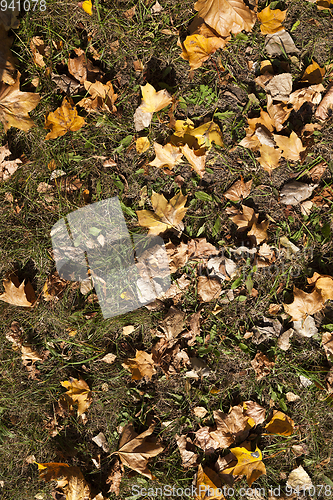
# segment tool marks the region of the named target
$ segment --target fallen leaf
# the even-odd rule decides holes
[[[332,277],[328,275],[320,275],[319,273],[315,272],[312,277],[313,278],[307,278],[308,282],[308,283],[313,284],[315,285],[315,289],[320,293],[325,303],[328,300],[333,300],[333,277]]]
[[[90,60],[86,56],[84,51],[79,48],[74,48],[75,56],[69,58],[68,63],[68,70],[71,75],[82,84],[87,80],[90,81],[94,81],[101,75],[101,71],[99,67],[94,66]]]
[[[117,357],[117,356],[111,353],[106,354],[103,358],[102,357],[100,361],[102,361],[106,363],[111,364],[114,362]]]
[[[312,482],[310,477],[301,465],[295,469],[289,474],[286,485],[288,487],[298,491],[300,490],[304,492],[308,489],[312,487]]]
[[[280,411],[274,410],[273,415],[271,419],[264,428],[266,430],[266,434],[273,434],[287,436],[291,436],[294,432],[294,421],[289,417]]]
[[[159,111],[165,107],[172,103],[172,96],[164,89],[157,92],[153,86],[148,83],[144,86],[141,86],[142,96],[142,102],[140,106],[144,112],[148,112],[153,113]]]
[[[141,154],[145,152],[149,149],[150,145],[150,141],[149,141],[148,137],[139,137],[136,141],[136,149],[137,153]]]
[[[80,84],[78,81],[71,78],[66,75],[58,75],[52,72],[51,77],[52,81],[56,84],[56,88],[58,88],[61,92],[65,92],[70,95],[74,94],[80,88]]]
[[[257,403],[253,401],[244,401],[243,404],[244,414],[249,417],[252,418],[256,425],[258,425],[264,422],[265,420],[266,409]]]
[[[267,231],[269,225],[269,221],[264,221],[260,223],[254,222],[247,234],[249,236],[254,236],[257,245],[261,243],[268,238]]]
[[[84,108],[89,112],[105,111],[109,113],[115,113],[117,110],[114,104],[119,94],[115,94],[113,87],[111,82],[109,80],[105,85],[98,81],[94,83],[88,81],[84,81],[84,86],[91,96],[85,98],[78,102],[78,105]]]
[[[307,293],[299,289],[294,286],[294,301],[290,304],[283,304],[285,312],[290,315],[293,321],[297,321],[306,318],[306,316],[315,314],[316,313],[323,309],[324,303],[321,294],[315,290],[311,293]]]
[[[10,49],[14,38],[9,37],[7,32],[2,24],[1,24],[0,31],[0,41],[1,45],[0,58],[0,80],[4,83],[10,85],[14,85],[16,80],[15,79],[16,74],[15,66],[16,60],[13,55],[11,49]],[[4,14],[9,12],[9,8],[7,11],[1,11],[0,15],[4,15]],[[0,18],[0,24],[1,20]]]
[[[295,331],[298,335],[302,337],[309,338],[318,333],[318,330],[315,325],[315,321],[313,317],[311,316],[307,316],[306,318],[301,320],[295,321],[293,323],[293,327]]]
[[[321,68],[318,64],[312,60],[312,63],[306,68],[302,77],[301,81],[304,82],[310,83],[310,85],[319,84],[321,83],[325,74],[325,67]]]
[[[199,0],[194,4],[194,8],[198,11],[198,16],[204,19],[205,23],[207,24],[223,37],[227,37],[230,33],[237,34],[244,30],[247,31],[251,31],[255,23],[256,19],[255,13],[250,10],[244,3],[242,0]]]
[[[254,370],[256,374],[256,380],[260,380],[266,376],[269,375],[275,363],[270,361],[269,361],[268,357],[261,352],[259,351],[251,362],[251,365]]]
[[[151,11],[153,14],[157,14],[160,13],[163,9],[163,7],[159,4],[158,0],[156,0],[156,3],[152,6]]]
[[[30,44],[30,49],[32,53],[34,63],[41,68],[45,67],[44,56],[48,57],[49,55],[50,57],[51,50],[50,52],[50,47],[45,45],[45,43],[41,37],[37,36],[36,36],[31,39]]]
[[[250,488],[252,483],[258,479],[261,475],[266,474],[266,469],[264,464],[262,461],[262,454],[260,449],[256,447],[255,451],[251,451],[251,442],[244,442],[242,446],[234,448],[230,448],[231,453],[236,457],[237,461],[237,465],[223,470],[222,473],[225,474],[231,474],[234,476],[241,476],[246,475],[247,482]]]
[[[140,131],[142,130],[150,125],[153,114],[153,113],[148,112],[144,112],[140,105],[136,110],[133,118],[134,120],[135,129],[136,131]]]
[[[283,102],[277,104],[273,104],[273,99],[271,95],[267,94],[267,111],[271,120],[273,127],[279,132],[284,128],[284,124],[289,117],[292,110],[293,109]],[[290,94],[289,98],[288,103],[291,103],[291,99],[294,94],[299,91],[295,91],[297,92]]]
[[[120,492],[120,485],[122,477],[124,472],[124,468],[122,464],[119,459],[117,459],[112,466],[110,472],[106,481],[106,484],[110,485],[108,492],[114,493],[118,496]]]
[[[202,407],[196,407],[192,409],[194,415],[199,418],[204,418],[207,414],[208,412],[206,408]]]
[[[210,370],[202,359],[195,357],[189,359],[191,364],[192,370],[189,371],[185,373],[185,377],[190,378],[197,380],[204,378],[202,377],[207,377],[211,375],[211,371]]]
[[[132,19],[135,13],[136,7],[136,5],[133,6],[133,7],[123,12],[123,15],[128,19]]]
[[[332,117],[333,105],[333,82],[331,82],[328,87],[327,86],[326,92],[315,113],[315,118],[319,119],[319,120],[323,121],[327,120],[331,115]]]
[[[287,392],[286,394],[286,398],[288,402],[294,402],[298,400],[300,400],[300,396],[297,395],[291,392]]]
[[[258,345],[267,340],[279,336],[282,330],[282,326],[280,322],[276,319],[271,319],[264,316],[261,322],[261,325],[257,325],[253,326],[251,330],[252,330],[253,334],[251,338],[252,342]]]
[[[80,7],[87,13],[88,13],[91,17],[93,8],[91,0],[84,0],[83,2],[79,2],[78,5]]]
[[[156,438],[148,437],[151,436],[155,426],[151,425],[148,429],[139,435],[135,432],[132,424],[128,424],[123,430],[120,440],[119,449],[116,453],[118,454],[123,465],[124,465],[153,480],[154,478],[147,466],[149,458],[154,457],[161,453],[165,448],[159,444]]]
[[[206,157],[205,148],[197,149],[199,150],[191,150],[187,144],[184,144],[186,145],[180,148],[182,153],[186,158],[196,173],[197,173],[202,179],[205,173],[205,167]]]
[[[176,434],[175,437],[181,457],[182,461],[182,465],[185,469],[196,466],[199,456],[195,451],[196,450],[190,438],[184,435],[180,436]]]
[[[182,161],[182,153],[179,147],[176,147],[169,143],[164,146],[161,145],[154,141],[153,145],[155,150],[155,159],[148,164],[159,168],[163,168],[167,167],[171,169]]]
[[[289,33],[283,29],[275,33],[270,35],[266,35],[265,42],[265,49],[269,56],[277,56],[287,54],[297,54],[300,52],[295,45],[293,40]]]
[[[195,440],[195,444],[204,450],[205,454],[209,455],[215,453],[215,451],[219,448],[220,448],[219,442],[212,438],[209,427],[204,427],[195,432],[196,437]]]
[[[326,356],[329,362],[333,360],[333,333],[329,332],[324,332],[322,338],[322,344],[324,348]]]
[[[14,160],[5,160],[5,158],[11,156],[12,154],[10,150],[8,149],[8,145],[3,145],[5,146],[0,147],[0,182],[8,180],[16,171],[19,167],[20,164],[22,164],[22,161],[18,158]]]
[[[290,347],[290,339],[293,335],[294,334],[294,330],[291,328],[286,331],[282,333],[278,339],[277,344],[280,349],[284,351],[287,351]]]
[[[218,443],[218,448],[227,448],[234,443],[236,439],[242,440],[247,438],[249,431],[255,424],[253,419],[247,414],[247,410],[242,405],[238,405],[231,408],[228,414],[224,413],[219,410],[213,412],[215,422],[216,426],[216,430],[210,432],[210,437]]]
[[[262,34],[272,34],[277,32],[283,29],[282,23],[285,19],[287,11],[288,10],[282,11],[278,9],[271,10],[270,6],[268,6],[256,15],[261,23],[260,28]]]
[[[59,275],[57,271],[56,271],[50,275],[44,285],[42,290],[44,301],[57,301],[62,298],[64,294],[66,289],[72,282],[62,279]]]
[[[110,449],[107,441],[104,434],[101,431],[100,433],[92,438],[92,441],[98,446],[102,448],[105,453],[109,453]]]
[[[86,481],[79,467],[70,466],[64,463],[37,463],[40,477],[45,481],[57,481],[57,488],[61,488],[66,496],[66,500],[92,500],[89,484]]]
[[[257,216],[252,208],[244,205],[241,206],[242,210],[242,213],[238,213],[232,217],[229,218],[237,225],[238,229],[242,231],[251,227],[257,219]]]
[[[311,177],[312,181],[317,182],[323,177],[324,173],[326,173],[327,169],[328,166],[326,162],[322,161],[321,162],[313,167],[308,173],[309,176]]]
[[[3,284],[5,291],[1,296],[0,294],[0,300],[12,305],[24,307],[31,307],[36,300],[35,293],[32,286],[30,282],[25,283],[25,279],[20,285],[18,278],[12,274],[8,279],[3,279]]]
[[[193,34],[186,37],[183,43],[178,39],[177,45],[182,49],[181,57],[189,62],[191,70],[194,70],[202,66],[203,63],[214,53],[219,49],[224,47],[227,42],[224,38],[214,36],[210,37],[206,37],[200,34]]]
[[[131,372],[132,376],[132,380],[140,380],[144,377],[147,377],[148,380],[151,380],[152,376],[156,373],[155,367],[155,363],[150,353],[143,351],[136,350],[136,358],[128,358],[122,365],[125,369]]]
[[[199,276],[197,284],[197,291],[198,299],[202,302],[208,302],[219,297],[222,291],[222,287],[219,280],[214,279],[210,279],[204,276]]]
[[[304,147],[301,140],[295,132],[291,132],[290,136],[289,138],[285,136],[274,134],[273,136],[276,143],[279,148],[282,149],[282,156],[288,160],[293,161],[299,161],[301,152],[306,150],[306,147]]]
[[[136,211],[139,221],[140,226],[149,228],[148,234],[157,235],[169,229],[174,228],[181,232],[184,227],[182,221],[188,209],[185,206],[187,200],[187,196],[183,196],[181,192],[175,195],[169,202],[163,195],[153,192],[151,200],[154,212],[146,210]]]
[[[324,90],[322,83],[317,85],[312,85],[303,89],[299,89],[290,94],[288,102],[292,105],[295,111],[298,111],[305,102],[307,102],[313,105],[318,105],[321,100],[321,94]]]
[[[92,402],[91,390],[86,382],[82,379],[77,379],[70,377],[69,381],[62,381],[61,385],[67,389],[67,392],[62,395],[66,398],[67,402],[72,406],[78,404],[77,415],[80,416],[89,408]]]
[[[245,183],[243,178],[241,175],[241,179],[235,182],[223,195],[228,199],[232,201],[237,202],[248,197],[251,191],[252,181],[252,179]]]
[[[6,133],[10,127],[15,127],[22,130],[27,131],[34,125],[33,120],[29,117],[28,113],[34,109],[40,101],[40,95],[36,93],[22,92],[19,90],[20,80],[20,74],[18,71],[16,81],[10,86],[4,83],[0,83],[0,120],[3,124]]]
[[[221,480],[216,472],[211,469],[207,467],[203,468],[200,463],[198,470],[196,481],[196,485],[195,489],[196,493],[194,500],[204,500],[208,498],[211,500],[226,500],[222,492],[222,485]]]
[[[260,153],[260,158],[259,156],[258,161],[265,171],[269,172],[270,173],[276,168],[279,166],[279,162],[282,155],[281,149],[277,149],[273,147],[262,144],[259,149]]]
[[[192,129],[187,133],[197,139],[199,147],[204,147],[210,149],[213,142],[220,147],[224,147],[223,138],[222,133],[219,126],[215,123],[212,120],[203,124],[196,128]]]
[[[292,75],[289,73],[283,73],[277,75],[273,77],[265,87],[266,92],[271,95],[271,97],[275,100],[287,102],[292,91]]]
[[[313,190],[318,186],[316,185],[310,185],[296,181],[292,181],[284,185],[284,186],[280,192],[280,200],[282,204],[289,205],[296,205],[300,202],[308,198],[312,195]]]
[[[45,128],[52,130],[46,135],[45,140],[54,139],[60,137],[64,135],[70,131],[76,131],[86,124],[84,118],[80,117],[77,112],[76,106],[70,101],[65,97],[63,100],[62,105],[53,112],[50,112],[45,119]]]

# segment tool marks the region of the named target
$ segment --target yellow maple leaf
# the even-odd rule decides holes
[[[69,381],[62,381],[61,385],[67,389],[68,389],[66,393],[64,393],[68,402],[72,405],[77,404],[78,406],[77,415],[79,416],[83,414],[90,406],[92,401],[91,391],[87,383],[82,379],[69,378]]]
[[[288,160],[292,161],[296,161],[300,160],[300,153],[306,150],[306,147],[304,147],[301,140],[293,130],[289,138],[285,136],[274,134],[274,140],[279,148],[282,149],[282,156]]]
[[[148,150],[150,146],[150,142],[148,138],[149,137],[139,137],[136,141],[136,151],[140,154],[141,154]]]
[[[218,37],[211,37],[207,38],[200,34],[194,34],[187,36],[183,43],[178,40],[177,45],[182,48],[182,52],[181,57],[189,62],[191,70],[199,68],[216,50],[221,48],[225,46],[227,42],[225,39]]]
[[[282,23],[286,16],[287,10],[283,11],[276,9],[273,10],[268,6],[256,15],[261,23],[260,29],[262,34],[272,34],[284,29]]]
[[[79,467],[71,466],[64,463],[37,463],[40,477],[45,481],[57,481],[57,487],[63,489],[67,500],[92,499],[89,485],[85,479]]]
[[[195,500],[204,500],[208,498],[211,500],[226,500],[221,490],[221,480],[216,472],[206,466],[203,470],[201,463],[198,468],[197,478],[196,483],[196,495]]]
[[[325,74],[325,68],[323,67],[321,68],[317,63],[312,60],[312,62],[305,70],[301,80],[303,82],[307,82],[311,84],[311,85],[316,84],[320,84],[322,81]]]
[[[229,33],[237,34],[244,30],[250,32],[256,20],[255,13],[248,8],[242,0],[198,0],[193,7],[198,11],[198,16],[204,19],[205,23],[215,30],[218,34],[225,37],[231,34]]]
[[[237,476],[246,475],[247,481],[249,486],[251,487],[252,483],[258,479],[262,474],[266,474],[266,469],[264,464],[262,461],[262,453],[260,449],[256,446],[255,452],[251,451],[251,443],[245,441],[242,446],[229,449],[237,459],[237,463],[235,466],[222,470],[223,474],[231,474]]]
[[[158,111],[169,105],[172,101],[172,96],[166,91],[168,90],[163,89],[157,92],[153,86],[148,83],[144,86],[141,86],[142,95],[143,97],[142,102],[140,106],[145,113],[153,113]]]
[[[85,89],[89,92],[90,96],[85,98],[78,102],[78,105],[84,107],[87,111],[92,112],[90,111],[96,112],[99,110],[103,110],[114,114],[117,110],[114,104],[119,94],[115,94],[113,87],[111,82],[109,81],[105,84],[100,83],[102,82],[97,81],[93,83],[86,80],[84,84]]]
[[[283,304],[285,312],[291,316],[293,321],[296,321],[304,319],[309,315],[312,315],[319,311],[323,309],[324,304],[323,299],[320,293],[316,289],[311,293],[307,293],[299,289],[294,286],[293,292],[294,294],[294,301],[290,304]]]
[[[62,105],[53,112],[50,112],[45,119],[45,128],[51,130],[45,138],[45,140],[54,139],[61,136],[65,135],[69,131],[76,131],[86,124],[85,123],[84,119],[78,115],[76,107],[65,97],[63,100]]]
[[[289,417],[280,411],[274,410],[273,416],[271,420],[267,423],[265,427],[266,431],[266,434],[273,434],[287,436],[291,436],[294,432],[294,421]]]
[[[184,208],[187,200],[187,196],[183,196],[181,192],[175,195],[169,202],[163,195],[153,192],[151,199],[152,207],[153,205],[154,212],[147,210],[136,211],[139,221],[140,226],[149,228],[148,234],[157,235],[171,228],[174,228],[181,232],[184,228],[183,222],[181,222],[185,215],[188,208]]]
[[[258,159],[258,161],[265,171],[271,173],[272,170],[278,167],[280,158],[281,158],[281,150],[273,148],[273,147],[263,144],[262,144],[260,148],[260,152],[261,156]]]
[[[11,127],[15,127],[25,131],[28,131],[34,124],[33,120],[29,117],[28,113],[34,109],[40,101],[40,95],[38,94],[27,92],[22,92],[19,90],[20,80],[20,74],[18,71],[16,80],[13,85],[8,85],[5,83],[0,83],[0,121],[4,124],[5,133]]]
[[[164,146],[154,142],[155,155],[156,155],[155,159],[148,165],[159,167],[157,168],[167,167],[171,169],[177,164],[182,161],[182,153],[179,147],[176,147],[169,143]]]

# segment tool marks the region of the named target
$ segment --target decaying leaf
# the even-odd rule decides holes
[[[268,6],[256,15],[261,23],[260,28],[262,34],[272,34],[277,32],[283,29],[282,23],[285,19],[287,11],[282,11],[278,9],[273,10]]]
[[[151,199],[152,207],[153,205],[154,212],[146,210],[136,211],[139,221],[140,226],[149,228],[148,234],[157,235],[171,228],[174,228],[181,232],[184,227],[182,221],[188,209],[185,206],[187,200],[187,196],[183,196],[181,192],[175,195],[169,202],[163,195],[153,192]]]
[[[16,80],[15,79],[16,74],[15,65],[16,61],[10,49],[14,38],[9,37],[7,32],[2,24],[0,24],[0,42],[1,46],[0,55],[0,81],[6,84],[10,85],[14,85]],[[1,11],[1,15],[6,14],[5,11]],[[8,13],[9,9],[6,12]],[[1,17],[0,22],[1,23]]]
[[[204,19],[205,23],[215,30],[221,37],[227,37],[230,33],[237,34],[244,30],[247,31],[251,31],[256,19],[255,13],[250,10],[244,3],[242,0],[198,0],[193,7],[198,11],[198,16]]]
[[[10,86],[5,83],[0,83],[0,120],[3,124],[6,133],[10,127],[15,127],[22,130],[27,131],[34,125],[33,120],[29,117],[28,113],[34,109],[40,101],[40,95],[35,93],[26,92],[22,92],[19,90],[20,80],[20,74],[18,71],[16,81]]]
[[[280,193],[280,200],[282,204],[289,205],[296,205],[302,201],[308,198],[312,195],[313,190],[317,187],[317,185],[309,184],[302,183],[298,181],[292,181],[286,184],[285,184]]]
[[[255,425],[254,419],[248,415],[246,410],[242,404],[231,408],[228,414],[218,410],[213,412],[216,425],[216,431],[210,432],[210,436],[219,444],[219,448],[226,448],[233,444],[236,439],[246,439],[250,429]]]
[[[197,150],[190,149],[187,143],[185,146],[181,147],[182,154],[184,155],[196,173],[197,173],[202,179],[205,173],[205,167],[206,157],[205,148],[201,148]]]
[[[274,366],[275,363],[270,361],[268,357],[266,355],[259,351],[251,362],[251,366],[252,366],[256,374],[256,378],[257,380],[261,380],[261,379],[269,374]]]
[[[295,469],[289,474],[286,485],[294,490],[306,491],[308,489],[312,487],[312,482],[310,477],[301,465]]]
[[[42,291],[43,295],[45,301],[58,301],[63,296],[66,289],[72,282],[63,279],[59,276],[58,272],[55,272],[50,275],[45,283]]]
[[[82,84],[87,80],[90,81],[94,81],[100,76],[101,72],[100,68],[94,66],[90,60],[86,56],[84,51],[79,48],[74,48],[75,56],[69,58],[68,63],[68,70],[71,75]]]
[[[156,154],[155,159],[148,164],[160,168],[168,167],[167,168],[171,169],[182,161],[182,153],[179,147],[176,147],[169,143],[163,146],[154,141],[155,156]]]
[[[45,67],[44,56],[48,57],[50,55],[51,51],[50,52],[50,47],[45,45],[45,43],[41,37],[37,36],[36,36],[31,39],[30,44],[30,49],[32,53],[34,63],[41,68]]]
[[[313,278],[307,278],[308,282],[308,283],[313,284],[315,285],[315,289],[320,293],[325,303],[328,300],[333,300],[333,277],[332,277],[328,275],[320,275],[319,273],[315,272],[312,277]]]
[[[311,293],[307,293],[299,289],[294,286],[294,301],[290,304],[283,304],[285,312],[291,316],[293,321],[297,321],[306,318],[306,316],[314,314],[322,309],[324,304],[323,299],[320,293],[316,289]]]
[[[315,117],[320,120],[323,121],[327,120],[332,114],[333,110],[333,82],[331,82],[327,88],[324,96],[315,113]]]
[[[5,291],[1,296],[0,294],[0,300],[12,305],[24,307],[31,307],[36,300],[35,293],[32,286],[30,282],[25,283],[24,280],[20,285],[18,278],[12,274],[8,279],[4,279],[3,284]]]
[[[12,154],[8,148],[8,145],[3,145],[5,146],[0,147],[0,182],[8,180],[16,171],[19,167],[20,164],[22,164],[22,161],[18,158],[14,160],[4,160]]]
[[[298,335],[302,337],[309,338],[316,334],[318,331],[317,327],[315,325],[315,321],[313,317],[308,315],[305,319],[293,322],[293,328],[294,330],[297,334]]]
[[[196,466],[199,456],[195,451],[195,447],[192,442],[190,438],[184,435],[178,436],[180,435],[174,435],[181,455],[182,460],[182,464],[185,469]]]
[[[132,380],[140,380],[144,377],[147,377],[150,381],[152,377],[156,372],[155,367],[155,363],[152,357],[152,355],[144,351],[140,351],[136,350],[136,358],[128,358],[122,365],[124,368],[132,373]]]
[[[118,459],[112,464],[110,472],[106,481],[106,484],[110,485],[108,492],[114,493],[118,496],[120,492],[120,485],[123,473],[124,473],[124,468],[122,462]]]
[[[67,389],[67,392],[62,395],[66,397],[67,402],[72,406],[78,404],[77,415],[80,416],[89,408],[92,402],[91,390],[86,382],[82,379],[77,379],[70,377],[69,381],[62,381],[61,385]]]
[[[85,80],[84,85],[85,89],[89,92],[90,96],[85,98],[78,102],[78,105],[83,107],[89,112],[105,111],[109,113],[115,113],[117,110],[114,104],[119,94],[115,94],[112,83],[109,80],[105,85],[98,81],[94,83]]]
[[[308,87],[296,90],[290,94],[288,102],[292,105],[295,111],[298,111],[305,102],[307,102],[313,105],[318,105],[321,100],[321,94],[324,90],[322,83],[317,85],[312,85]]]
[[[124,465],[151,479],[154,479],[154,477],[148,468],[147,465],[149,458],[154,457],[161,453],[165,448],[158,442],[156,438],[150,437],[153,431],[155,426],[151,425],[148,429],[139,435],[135,432],[132,424],[128,424],[124,429],[120,438],[119,449],[116,453],[118,454],[123,465]]]
[[[219,280],[214,279],[210,279],[204,276],[199,276],[197,286],[197,291],[198,297],[201,302],[208,302],[214,299],[218,298],[222,291],[222,287]]]
[[[289,417],[280,411],[274,410],[272,418],[265,426],[265,430],[267,434],[274,434],[286,436],[291,436],[294,432],[294,421]]]
[[[234,467],[227,468],[220,472],[224,474],[231,474],[234,476],[239,476],[246,475],[247,483],[251,487],[252,483],[258,479],[262,474],[266,474],[266,469],[264,464],[262,461],[262,454],[260,449],[256,447],[255,451],[251,451],[251,442],[244,442],[240,447],[230,448],[231,452],[237,459],[237,463]]]
[[[53,112],[50,112],[45,119],[45,128],[52,130],[46,135],[45,140],[54,139],[60,137],[64,135],[70,131],[76,131],[86,124],[84,118],[80,117],[77,112],[76,106],[65,97],[63,100],[62,105]]]
[[[241,179],[235,182],[224,194],[225,197],[232,201],[238,202],[239,201],[248,197],[251,191],[252,181],[252,179],[245,183],[243,178],[241,175]]]
[[[277,56],[285,54],[285,53],[290,54],[297,54],[301,51],[295,46],[293,39],[287,31],[283,29],[275,33],[270,35],[266,35],[265,44],[265,49],[269,56]]]

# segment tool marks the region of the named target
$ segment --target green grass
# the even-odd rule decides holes
[[[189,488],[197,469],[184,470],[174,435],[195,432],[200,426],[213,424],[213,410],[228,411],[230,407],[251,399],[268,408],[283,410],[296,422],[296,433],[291,437],[260,436],[260,445],[268,473],[253,484],[258,487],[284,487],[287,475],[298,465],[303,465],[315,484],[333,484],[332,465],[325,462],[332,448],[332,407],[323,386],[330,366],[320,342],[325,325],[333,323],[331,307],[317,317],[319,333],[310,339],[291,338],[291,348],[283,353],[273,339],[257,346],[243,335],[266,316],[270,304],[291,300],[293,284],[305,291],[307,280],[315,271],[332,275],[332,200],[327,201],[328,207],[314,207],[309,216],[303,216],[297,206],[289,211],[279,203],[278,194],[283,184],[325,159],[329,168],[319,187],[331,186],[332,167],[331,150],[333,135],[331,118],[317,135],[304,164],[282,163],[270,176],[257,163],[257,154],[235,145],[243,138],[248,116],[257,116],[260,107],[247,97],[254,93],[261,107],[265,106],[265,93],[255,83],[247,62],[265,60],[264,41],[257,22],[252,32],[236,36],[190,77],[188,63],[181,58],[176,34],[165,34],[161,30],[179,31],[183,37],[194,14],[193,1],[164,0],[162,13],[151,15],[152,1],[96,2],[92,18],[74,3],[51,1],[44,13],[31,12],[21,17],[19,29],[13,30],[13,49],[21,76],[21,91],[33,91],[31,80],[39,76],[40,105],[30,114],[36,125],[26,133],[12,127],[6,134],[1,130],[1,146],[7,143],[15,158],[24,155],[24,164],[8,181],[0,183],[0,278],[15,270],[21,280],[29,278],[39,299],[31,311],[0,302],[2,325],[0,349],[0,482],[0,500],[50,500],[54,485],[38,480],[37,466],[33,462],[63,462],[80,467],[87,481],[107,498],[115,498],[105,483],[113,460],[92,442],[92,437],[103,431],[112,453],[118,449],[119,426],[133,421],[137,433],[144,431],[153,419],[166,450],[150,462],[150,469],[157,478],[154,483],[125,469],[120,498],[131,499],[133,484],[158,487],[167,483]],[[201,332],[194,346],[181,345],[190,355],[202,358],[211,370],[211,376],[195,381],[185,378],[184,371],[168,378],[159,370],[151,381],[134,381],[121,364],[138,349],[150,352],[156,341],[155,332],[171,304],[170,300],[163,311],[149,311],[146,307],[112,319],[104,319],[93,293],[83,296],[75,284],[68,285],[60,300],[45,302],[41,293],[46,280],[55,271],[50,233],[53,223],[85,204],[82,190],[89,189],[91,203],[117,195],[126,208],[125,217],[130,233],[146,233],[138,225],[134,211],[141,209],[140,196],[143,186],[172,198],[179,188],[174,178],[180,174],[184,180],[182,191],[189,196],[183,239],[204,237],[217,247],[238,247],[243,241],[224,209],[233,205],[222,196],[226,189],[242,175],[245,180],[253,179],[252,191],[245,203],[254,207],[264,221],[265,215],[271,216],[268,244],[278,246],[282,234],[302,249],[313,248],[313,256],[298,254],[281,262],[273,277],[251,267],[251,277],[258,296],[249,295],[248,269],[241,275],[237,288],[244,299],[224,304],[220,314],[211,314],[217,300],[200,305],[196,293],[198,263],[189,263],[171,278],[176,279],[186,272],[192,283],[177,306],[186,313],[187,322],[191,314],[201,309]],[[134,128],[133,115],[140,102],[140,86],[148,82],[175,94],[180,101],[174,114],[176,119],[192,118],[196,126],[213,117],[223,132],[226,148],[212,148],[207,159],[208,172],[202,180],[185,163],[175,166],[173,176],[147,165],[153,158],[153,147],[140,156],[135,149],[135,139],[142,134],[161,144],[170,135],[168,109],[155,114],[150,128],[138,134]],[[69,55],[79,47],[107,74],[118,94],[116,114],[88,114],[80,110],[87,126],[55,140],[45,141],[45,116],[60,105],[64,96],[51,80],[51,73],[65,74]],[[280,5],[289,11],[284,25],[289,32],[299,18],[301,23],[290,33],[300,50],[300,64],[293,61],[290,72],[297,79],[313,57],[320,65],[332,64],[332,17],[304,0],[297,0]],[[57,417],[61,431],[51,437],[48,426],[54,417],[57,400],[64,391],[60,381],[82,377],[93,390],[93,402],[87,413],[87,422],[84,426],[76,416]],[[50,351],[45,362],[36,364],[40,373],[37,379],[31,379],[18,351],[14,351],[5,336],[14,320],[20,323],[26,340],[39,352]],[[56,187],[46,195],[37,191],[41,182],[50,183],[49,163],[54,160],[57,168],[82,181],[82,188],[68,193]],[[40,35],[52,50],[43,69],[34,65],[30,50],[31,37]],[[259,349],[276,362],[271,374],[257,381],[251,363]],[[209,413],[205,423],[191,413],[195,406],[205,406]],[[218,455],[207,457],[198,447],[201,463],[212,467]],[[118,356],[114,364],[108,365],[99,360],[110,351]],[[306,453],[296,458],[292,445],[305,444]],[[136,73],[132,63],[139,58],[145,67],[143,73]],[[309,388],[301,387],[299,374],[314,381]],[[121,331],[125,325],[134,325],[136,331],[125,337]],[[114,158],[117,167],[103,168],[104,158]],[[137,10],[131,20],[122,14],[135,4]],[[287,391],[301,396],[294,404],[286,400]],[[244,479],[235,485],[235,498],[240,499],[239,487],[247,487]],[[94,61],[89,46],[93,45],[101,59]],[[84,91],[72,96],[75,104],[85,95]],[[51,41],[62,41],[62,49],[56,49]],[[100,470],[92,461],[100,454]],[[229,290],[234,282],[225,281],[224,290]],[[178,244],[176,234],[168,233],[172,240]],[[268,3],[259,0],[260,10]],[[11,193],[14,202],[5,201]],[[111,44],[119,40],[119,49]],[[289,319],[281,317],[286,327]]]

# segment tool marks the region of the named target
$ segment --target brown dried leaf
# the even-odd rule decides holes
[[[108,492],[114,493],[118,496],[120,492],[120,485],[122,477],[124,473],[124,468],[121,462],[120,462],[118,458],[113,465],[112,464],[110,472],[106,481],[107,482],[105,483],[110,485]]]
[[[151,380],[152,376],[156,373],[155,367],[155,363],[152,357],[152,355],[144,351],[140,351],[136,350],[136,358],[128,358],[122,365],[124,368],[132,373],[132,380],[140,380],[144,377],[147,377],[148,380]]]
[[[182,464],[185,469],[196,466],[199,456],[195,451],[195,448],[190,438],[184,435],[180,436],[176,434],[175,437],[180,453],[182,461]]]
[[[7,32],[1,24],[0,28],[0,42],[1,46],[0,57],[0,80],[4,83],[10,85],[14,85],[16,80],[15,79],[15,72],[16,74],[15,66],[16,60],[13,55],[10,49],[14,38],[9,38]],[[0,14],[4,14],[4,10]],[[1,23],[1,18],[0,22]]]
[[[214,279],[210,279],[204,276],[199,276],[197,284],[197,291],[198,299],[202,302],[208,302],[212,300],[217,298],[221,294],[222,288],[220,281]]]
[[[86,58],[84,51],[79,48],[74,50],[76,57],[70,57],[68,61],[68,70],[71,75],[82,84],[87,80],[90,81],[95,81],[102,73],[99,68],[94,66],[90,60]]]
[[[185,146],[181,147],[182,154],[184,155],[197,174],[202,178],[204,177],[205,171],[206,153],[205,148],[197,149],[199,150],[194,150],[189,148],[188,144],[185,144]]]
[[[293,321],[297,321],[306,318],[306,316],[316,314],[314,313],[318,312],[323,309],[324,303],[321,294],[315,290],[311,293],[307,293],[299,289],[294,286],[294,301],[290,304],[283,304],[285,312],[291,316]]]
[[[303,89],[299,89],[290,94],[289,102],[293,107],[295,111],[298,111],[305,102],[308,102],[314,105],[318,105],[321,100],[321,94],[324,90],[322,83],[317,85],[312,85]]]
[[[161,453],[165,448],[158,443],[156,438],[148,437],[151,436],[155,426],[151,425],[148,429],[139,435],[135,432],[132,424],[128,424],[124,429],[121,438],[120,437],[119,449],[116,453],[118,454],[122,463],[131,469],[153,480],[154,478],[147,466],[149,458],[154,457]]]
[[[332,114],[333,106],[333,82],[331,82],[327,88],[324,96],[315,113],[315,118],[320,119],[318,120],[324,121],[328,119]]]
[[[249,236],[254,236],[256,241],[257,245],[261,243],[265,240],[266,240],[268,236],[267,233],[267,229],[269,225],[269,221],[264,221],[260,223],[254,222],[250,230],[247,234]]]
[[[245,183],[243,178],[241,175],[241,179],[235,182],[224,194],[225,197],[232,201],[238,202],[239,201],[248,197],[251,191],[252,181],[252,179]]]
[[[3,145],[5,146],[0,147],[0,181],[5,181],[9,179],[16,171],[19,167],[20,164],[22,164],[22,161],[18,158],[14,160],[5,160],[5,158],[10,156],[12,154],[10,150],[8,149],[7,145]]]
[[[41,68],[45,67],[44,56],[48,57],[50,54],[50,48],[49,46],[45,47],[45,43],[41,37],[37,36],[34,36],[30,42],[30,49],[32,53],[34,63]]]
[[[259,351],[251,362],[251,365],[254,370],[256,374],[256,380],[260,380],[269,374],[272,369],[273,368],[275,363],[269,361],[268,357],[261,352]]]
[[[261,145],[259,150],[261,155],[258,159],[258,161],[265,171],[269,172],[270,173],[276,168],[279,166],[279,162],[282,154],[281,150],[264,144],[262,145]]]
[[[0,300],[12,305],[24,307],[31,307],[36,300],[35,293],[32,286],[30,282],[25,283],[24,280],[20,285],[18,278],[12,274],[8,279],[4,279],[3,284],[5,291],[1,296],[0,294]]]
[[[333,300],[333,277],[332,277],[328,275],[320,275],[319,273],[315,272],[312,277],[313,278],[307,278],[308,282],[308,283],[313,284],[315,285],[315,289],[320,293],[325,303],[328,300]]]
[[[94,83],[88,81],[84,81],[84,86],[91,96],[92,97],[85,98],[78,102],[78,105],[83,107],[89,112],[107,111],[109,113],[115,113],[117,110],[114,104],[119,94],[115,94],[113,87],[111,82],[109,80],[105,85],[98,81]]]
[[[254,426],[254,422],[249,421],[250,418],[242,404],[231,408],[228,414],[226,414],[219,410],[213,412],[216,425],[216,431],[210,432],[211,437],[218,442],[219,448],[226,448],[233,444],[236,439],[243,440],[241,439],[246,439],[250,429]]]

